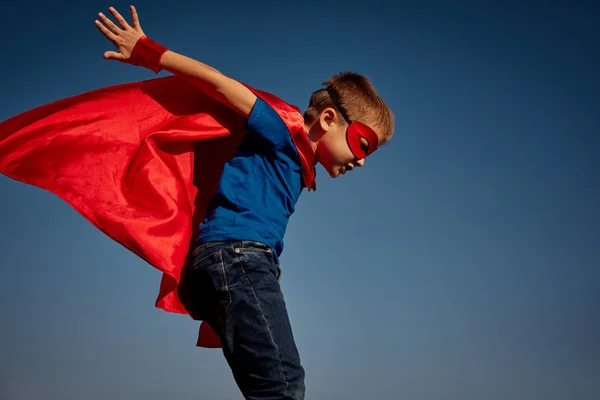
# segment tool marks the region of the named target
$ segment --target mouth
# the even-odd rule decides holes
[[[354,168],[349,166],[348,166],[345,166],[341,167],[341,172],[340,172],[342,175],[349,171],[350,171]]]

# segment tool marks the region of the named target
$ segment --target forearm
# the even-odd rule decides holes
[[[142,30],[135,7],[130,6],[132,17],[132,26],[113,8],[109,9],[120,25],[120,27],[102,13],[98,14],[101,21],[96,20],[95,24],[102,33],[117,46],[119,52],[109,51],[104,53],[104,58],[113,59],[148,68],[157,74],[161,68],[181,77],[203,91],[208,95],[225,104],[244,116],[248,117],[257,99],[256,95],[244,85],[222,74],[215,69],[205,64],[169,50],[165,47],[147,37]]]
[[[225,104],[247,117],[251,111],[255,100],[255,96],[249,96],[249,90],[240,83],[228,77],[212,67],[203,63],[178,53],[168,50],[162,56],[160,62],[160,68],[181,77],[204,92],[208,95]]]

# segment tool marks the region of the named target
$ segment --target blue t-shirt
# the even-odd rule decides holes
[[[263,100],[258,98],[248,118],[247,125],[248,134],[244,138],[237,150],[235,156],[225,164],[219,185],[207,208],[205,220],[201,223],[199,242],[234,240],[249,240],[267,243],[279,257],[284,247],[283,239],[289,219],[295,209],[295,205],[303,188],[301,163],[298,151],[293,142],[289,130],[277,112]]]

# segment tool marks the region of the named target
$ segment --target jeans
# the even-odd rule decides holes
[[[180,300],[194,319],[206,321],[221,338],[223,353],[232,371],[236,382],[246,400],[271,399],[304,400],[305,389],[304,382],[305,375],[294,339],[283,295],[279,283],[281,271],[276,256],[271,248],[265,244],[251,241],[206,242],[195,248],[190,266],[183,271],[179,291]]]

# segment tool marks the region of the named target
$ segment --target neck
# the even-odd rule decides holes
[[[313,130],[314,123],[309,125],[305,123],[305,127],[307,134],[308,137],[311,143],[313,150],[316,152],[318,140],[319,139],[314,137],[317,136]]]

